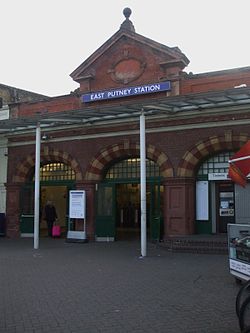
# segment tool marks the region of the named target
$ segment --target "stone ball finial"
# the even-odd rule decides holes
[[[130,19],[129,18],[132,12],[130,8],[126,7],[125,9],[124,7],[123,13],[126,19]]]
[[[132,12],[130,8],[126,7],[125,9],[124,7],[123,13],[126,19],[124,21],[121,25],[120,29],[122,29],[128,31],[135,32],[135,29],[132,22],[131,22],[129,18]]]

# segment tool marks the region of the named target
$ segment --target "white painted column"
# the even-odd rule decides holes
[[[147,230],[146,223],[146,153],[145,132],[145,117],[143,109],[142,112],[140,116],[140,174],[141,196],[141,256],[144,257],[146,256],[147,249],[147,239],[146,234]]]
[[[40,205],[40,156],[41,138],[41,134],[40,123],[38,123],[36,129],[36,147],[35,168],[35,188],[34,209],[34,249],[38,249],[39,247],[39,225]]]

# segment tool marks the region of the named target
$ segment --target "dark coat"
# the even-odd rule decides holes
[[[57,215],[55,207],[52,205],[46,205],[45,208],[45,220],[48,222],[53,222],[57,219]]]

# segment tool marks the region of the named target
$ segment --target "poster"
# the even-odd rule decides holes
[[[72,218],[85,219],[86,217],[86,194],[84,190],[73,190],[71,191],[70,192],[69,212],[69,217]]]

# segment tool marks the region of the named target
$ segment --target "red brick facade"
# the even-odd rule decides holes
[[[189,61],[178,48],[170,48],[128,30],[120,29],[92,55],[71,74],[72,78],[80,84],[78,91],[69,95],[46,99],[39,102],[20,103],[11,106],[11,118],[50,114],[73,113],[91,107],[81,102],[82,93],[140,85],[169,80],[173,89],[169,92],[161,92],[154,94],[122,98],[122,103],[131,102],[131,105],[142,101],[146,98],[153,101],[174,96],[193,96],[200,93],[223,91],[242,85],[250,86],[250,68],[246,68],[194,75],[182,72]],[[250,119],[248,107],[241,104],[239,107],[217,109],[215,113],[205,108],[193,114],[183,114],[167,117],[149,117],[146,121],[147,136],[146,141],[147,158],[152,160],[160,167],[164,189],[164,206],[163,210],[164,226],[164,236],[193,234],[195,230],[195,183],[197,170],[202,161],[215,154],[225,151],[235,151],[249,139]],[[95,237],[95,186],[103,180],[104,171],[117,161],[131,157],[139,157],[139,119],[128,119],[115,124],[106,122],[98,125],[74,126],[69,128],[57,126],[48,130],[50,141],[41,145],[41,163],[60,162],[67,164],[76,172],[76,188],[85,188],[87,192],[88,235],[91,240]],[[19,235],[19,223],[20,211],[18,207],[20,188],[29,178],[35,164],[35,133],[27,131],[21,135],[10,136],[7,191],[7,235],[11,237]],[[94,102],[90,106],[96,109],[109,106],[111,108],[121,103],[120,99]]]

